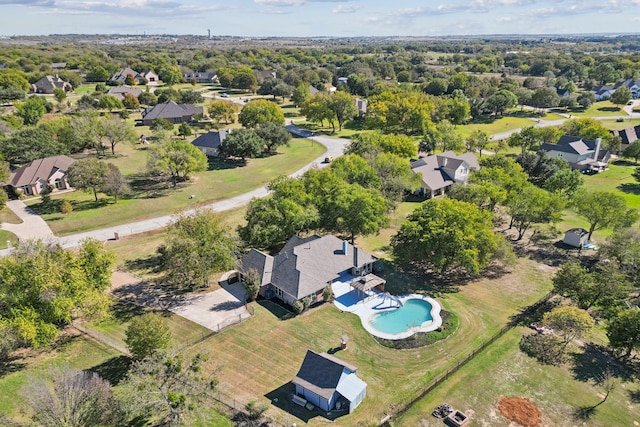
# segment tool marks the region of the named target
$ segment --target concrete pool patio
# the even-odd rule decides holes
[[[340,311],[352,313],[360,317],[361,323],[364,329],[371,334],[382,339],[395,340],[407,338],[416,333],[434,331],[442,325],[442,319],[440,315],[441,305],[434,299],[423,295],[411,294],[396,297],[373,289],[364,293],[354,288],[350,283],[359,278],[346,276],[331,284],[334,297],[334,304]],[[425,301],[432,305],[431,316],[433,320],[424,321],[421,325],[408,327],[404,332],[396,334],[385,333],[374,328],[370,322],[371,317],[378,313],[398,309],[397,300],[403,303],[411,299],[416,299]]]

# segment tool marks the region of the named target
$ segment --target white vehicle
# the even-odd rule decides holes
[[[220,93],[219,96],[223,98],[229,98],[229,95],[226,93]]]

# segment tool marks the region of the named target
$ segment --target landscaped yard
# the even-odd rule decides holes
[[[627,116],[627,114],[621,107],[614,104],[610,101],[601,101],[593,104],[587,109],[583,111],[579,111],[571,112],[571,115],[577,117],[594,117],[617,116]]]
[[[8,231],[0,229],[0,249],[3,249],[7,248],[7,242],[10,242],[11,245],[14,246],[18,243],[18,238],[12,233]]]
[[[1,209],[0,210],[0,223],[4,222],[14,224],[18,224],[22,223],[22,220],[6,206]]]
[[[576,353],[566,367],[558,367],[542,365],[519,350],[518,343],[523,333],[531,333],[525,328],[516,328],[497,341],[488,349],[420,401],[406,414],[395,422],[393,426],[441,425],[431,414],[435,407],[445,402],[471,416],[470,425],[505,427],[515,425],[502,416],[496,407],[501,396],[519,396],[528,398],[541,410],[541,425],[550,426],[634,426],[640,419],[640,391],[637,383],[622,374],[622,382],[611,394],[605,403],[597,407],[590,419],[579,415],[581,407],[590,407],[602,401],[604,390],[594,380],[594,376],[601,374],[603,367],[607,366],[606,360],[599,359],[599,354],[592,351],[585,355],[576,348]]]
[[[289,147],[280,147],[277,155],[259,159],[250,159],[246,165],[218,160],[212,161],[208,171],[196,174],[191,182],[182,184],[175,188],[171,188],[170,184],[149,182],[144,173],[144,166],[146,162],[146,151],[142,148],[123,145],[117,147],[118,157],[108,161],[118,165],[123,173],[132,181],[133,195],[121,198],[116,205],[110,197],[100,194],[98,203],[93,200],[93,195],[80,192],[67,193],[54,196],[53,199],[66,199],[72,202],[74,209],[72,213],[64,215],[58,212],[42,212],[44,217],[56,235],[62,235],[176,213],[185,209],[197,207],[207,203],[241,194],[264,185],[277,176],[292,173],[310,161],[320,156],[325,150],[323,146],[305,139],[293,139]],[[28,203],[38,210],[39,200],[34,200]]]
[[[460,125],[456,127],[457,132],[464,138],[469,137],[472,132],[478,130],[483,131],[489,135],[505,132],[516,129],[535,125],[535,119],[505,116],[497,119],[489,123],[475,123],[464,125]]]
[[[634,127],[640,124],[640,119],[626,119],[622,122],[615,120],[603,120],[599,121],[602,125],[608,129],[613,130],[621,130],[629,128]]]
[[[309,413],[290,403],[289,395],[292,391],[290,382],[297,371],[307,349],[318,351],[327,351],[339,345],[341,336],[345,334],[349,337],[348,349],[335,355],[359,367],[359,376],[368,383],[367,396],[355,413],[337,420],[337,425],[352,426],[361,421],[380,420],[388,409],[411,399],[437,376],[471,351],[505,324],[510,317],[548,292],[551,286],[549,280],[550,269],[542,267],[523,258],[513,272],[494,280],[483,279],[461,286],[458,293],[437,293],[438,285],[425,282],[425,277],[388,272],[382,273],[388,280],[388,290],[393,293],[425,290],[437,297],[444,307],[459,316],[460,328],[445,341],[419,349],[398,351],[381,346],[363,329],[357,316],[340,312],[332,305],[326,305],[289,320],[281,320],[266,307],[256,304],[254,317],[196,345],[190,351],[209,351],[212,356],[208,369],[219,368],[220,390],[244,403],[255,398],[265,403],[277,398],[279,403],[272,405],[269,414],[278,420],[289,425],[296,420],[292,415],[276,406],[285,406],[304,419],[309,418]],[[323,425],[326,421],[322,419],[310,419],[310,425]]]

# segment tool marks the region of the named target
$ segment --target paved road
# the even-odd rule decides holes
[[[148,232],[165,227],[173,221],[174,215],[168,215],[160,217],[81,233],[57,238],[57,243],[66,248],[78,246],[80,241],[87,238],[94,238],[101,241],[105,241],[114,238],[114,233],[118,233],[120,237]],[[336,158],[343,154],[345,146],[350,143],[350,139],[328,137],[314,134],[290,124],[286,129],[295,134],[307,138],[311,141],[324,145],[327,149],[324,154],[288,176],[298,177],[308,170],[315,167],[321,168],[327,165],[323,162],[326,156]],[[268,195],[268,190],[265,186],[232,198],[210,204],[200,209],[209,209],[215,212],[226,211],[247,205],[254,198],[261,198]],[[195,211],[187,210],[186,215]]]

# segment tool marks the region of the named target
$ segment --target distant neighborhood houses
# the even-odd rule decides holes
[[[151,125],[155,119],[162,118],[167,120],[175,124],[179,124],[185,122],[189,122],[193,121],[193,116],[200,114],[201,116],[204,112],[203,107],[190,104],[178,104],[173,101],[169,101],[168,103],[158,104],[150,108],[147,108],[142,114],[142,121],[143,125]]]
[[[44,94],[54,94],[54,89],[58,88],[65,91],[69,91],[73,90],[72,85],[59,77],[55,76],[48,75],[43,77],[35,83],[31,85],[31,91],[35,93]]]
[[[262,81],[262,80],[270,78],[276,79],[277,75],[276,71],[272,70],[263,70],[265,71],[261,71],[257,72],[258,79]]]
[[[555,144],[545,143],[540,147],[540,151],[545,153],[552,158],[562,158],[566,160],[571,168],[581,171],[601,171],[607,168],[610,157],[610,152],[601,147],[602,141],[600,137],[593,140],[587,140],[574,136],[565,135]]]
[[[195,83],[206,84],[218,84],[219,82],[218,77],[216,73],[208,72],[193,72],[191,73],[183,73],[183,77],[185,81],[190,82],[195,79]]]
[[[159,78],[157,74],[150,70],[146,70],[141,72],[140,73],[126,66],[117,72],[109,79],[108,83],[117,84],[125,84],[126,82],[127,76],[131,75],[134,80],[137,84],[143,84],[152,86],[158,84]]]
[[[202,151],[206,155],[212,157],[218,156],[219,152],[219,148],[222,143],[226,137],[231,131],[229,130],[222,130],[214,132],[208,132],[204,134],[199,136],[192,141],[192,144]]]
[[[628,79],[613,85],[602,85],[597,87],[592,90],[596,101],[609,100],[615,91],[615,90],[621,87],[627,87],[630,91],[633,99],[640,98],[640,80],[634,79]]]
[[[472,170],[479,170],[480,166],[476,157],[473,153],[469,152],[457,156],[453,151],[448,151],[437,155],[430,155],[411,162],[411,167],[414,173],[420,176],[422,183],[416,194],[422,197],[431,198],[446,194],[455,183],[466,183]]]
[[[59,155],[35,160],[21,167],[14,170],[11,174],[7,183],[13,190],[20,190],[26,195],[36,195],[41,193],[48,185],[52,186],[54,190],[63,190],[71,188],[66,179],[66,173],[69,166],[75,162],[75,160],[65,155]]]
[[[309,303],[313,304],[321,300],[325,288],[342,277],[353,276],[361,276],[367,283],[376,282],[379,287],[386,282],[373,274],[373,265],[378,258],[333,235],[313,235],[306,238],[294,236],[290,239],[280,252],[273,256],[253,248],[241,259],[239,270],[241,281],[252,271],[256,271],[261,279],[259,294],[267,298],[277,298],[290,305],[305,298],[309,298]]]

